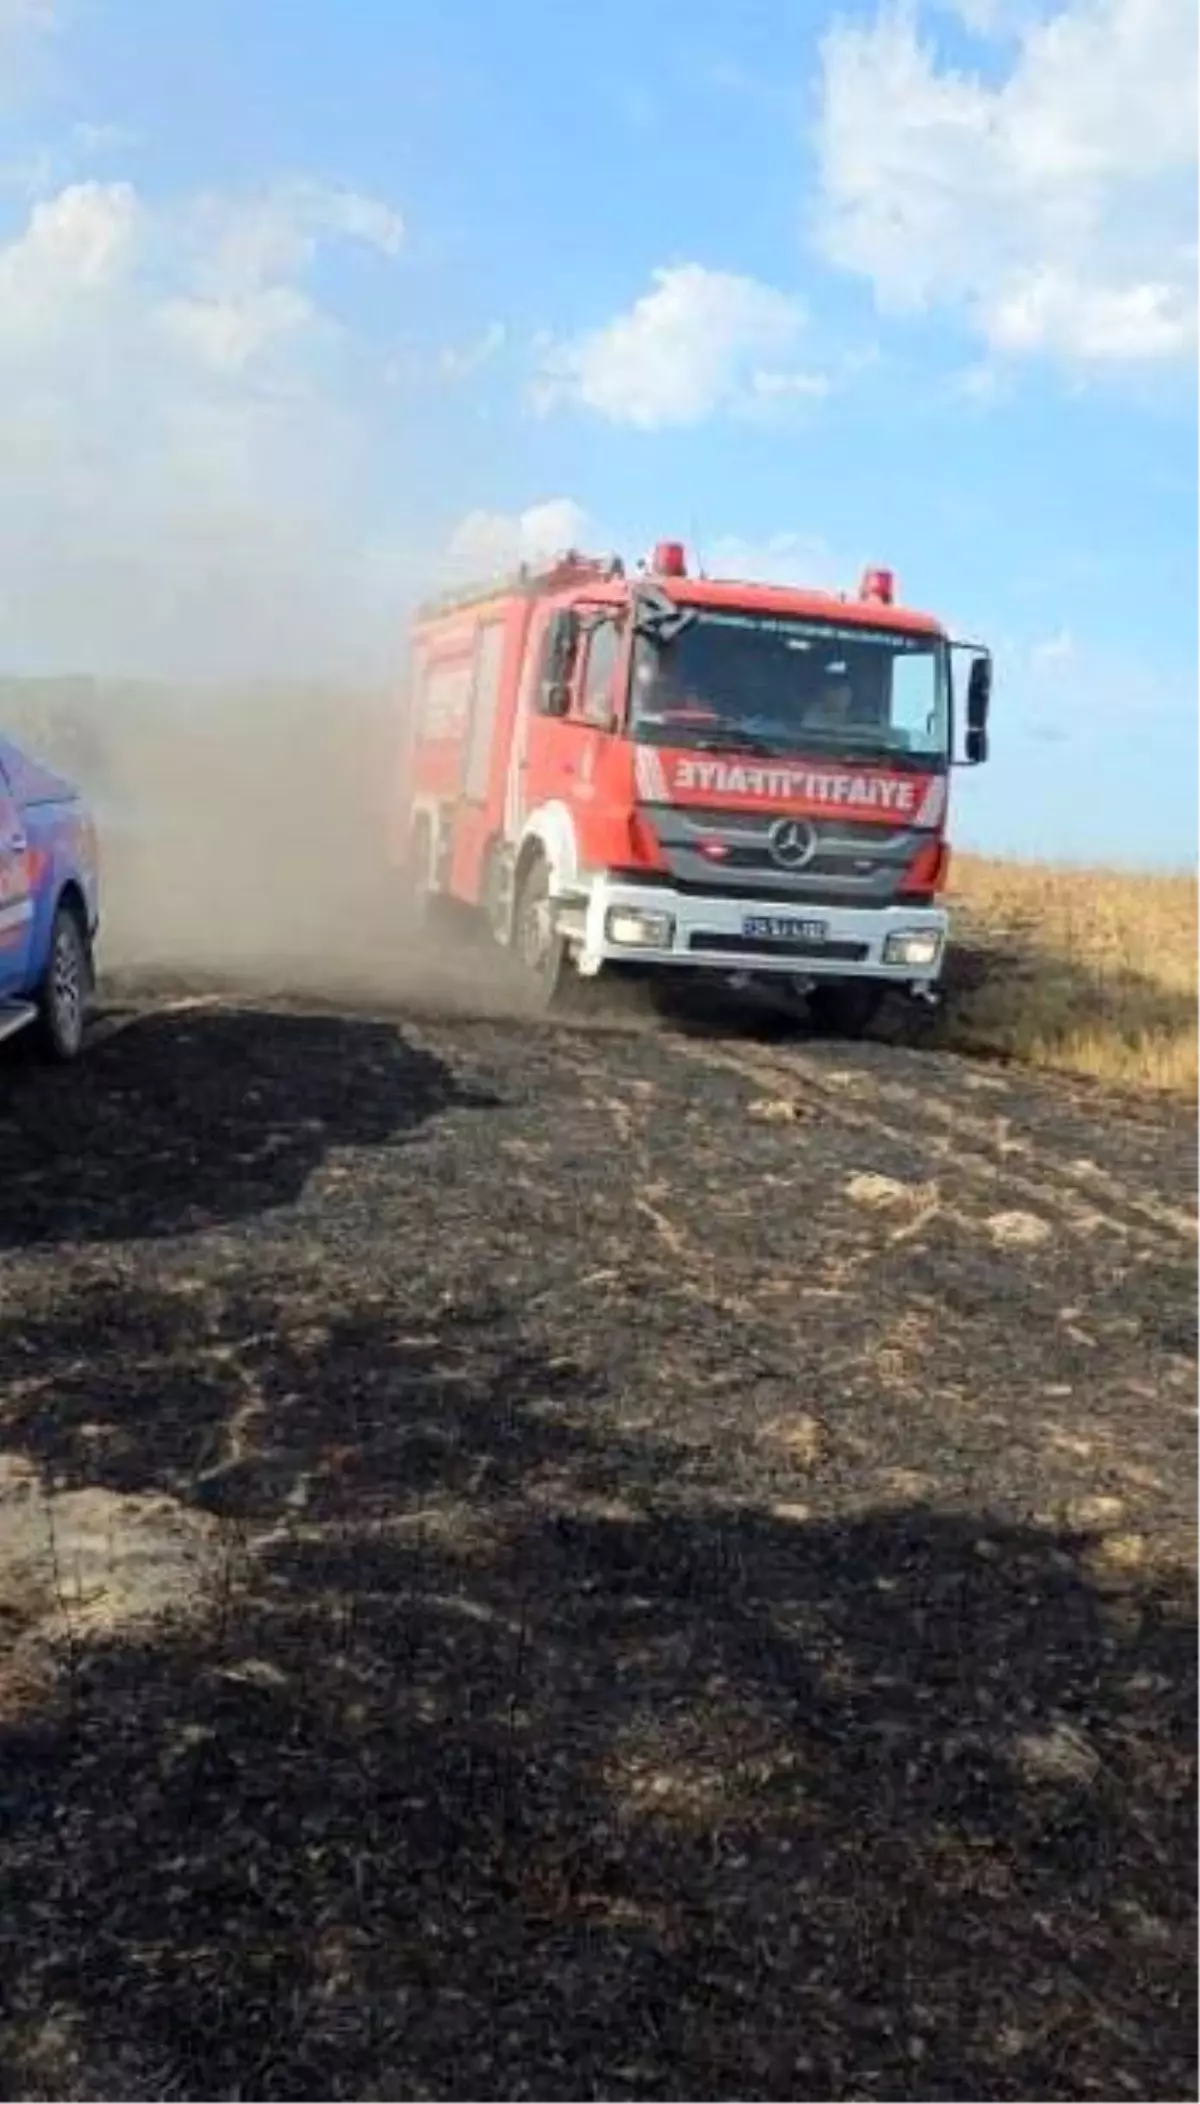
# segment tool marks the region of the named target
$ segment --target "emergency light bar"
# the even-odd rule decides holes
[[[432,619],[511,592],[529,596],[541,591],[562,591],[594,581],[613,582],[625,577],[625,566],[619,557],[593,558],[569,547],[543,564],[522,563],[516,572],[442,594],[424,602],[417,610],[418,621]],[[676,539],[657,542],[648,558],[640,559],[637,569],[653,607],[654,579],[685,581],[689,576],[686,545]],[[870,565],[863,570],[858,591],[859,602],[889,607],[896,603],[896,576],[890,568]],[[656,617],[682,625],[690,616],[663,593]],[[848,594],[837,595],[844,603]]]
[[[859,594],[860,600],[873,601],[886,605],[892,605],[895,595],[895,576],[892,570],[880,567],[869,567],[864,570],[860,585]]]
[[[675,541],[665,541],[657,544],[653,552],[652,567],[656,574],[669,577],[682,578],[687,577],[686,552],[683,543]]]

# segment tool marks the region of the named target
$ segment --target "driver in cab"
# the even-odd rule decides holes
[[[885,716],[878,694],[857,692],[848,672],[843,668],[826,673],[815,699],[809,704],[803,715],[804,728],[834,734],[849,729],[877,731],[884,727]]]
[[[804,712],[804,728],[834,732],[847,728],[853,719],[854,694],[849,678],[844,674],[836,674],[825,678],[815,698]]]

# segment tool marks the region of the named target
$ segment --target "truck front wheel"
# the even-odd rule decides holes
[[[78,913],[68,905],[59,904],[52,928],[49,957],[37,997],[39,1016],[38,1031],[44,1051],[63,1063],[77,1058],[82,1048],[87,1004],[91,981],[91,963],[86,936]]]
[[[886,990],[868,980],[847,979],[843,981],[830,981],[812,988],[807,997],[809,1018],[819,1035],[850,1038],[863,1035],[877,1018]]]
[[[540,854],[525,871],[518,884],[513,927],[514,947],[523,971],[530,996],[538,1009],[548,1010],[555,1005],[571,967],[564,939],[554,929],[550,895],[550,871]]]

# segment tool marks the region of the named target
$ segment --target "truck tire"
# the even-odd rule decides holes
[[[409,845],[408,865],[405,876],[407,914],[413,933],[418,937],[430,931],[434,916],[435,896],[432,879],[432,838],[428,823],[420,821],[414,826]]]
[[[850,1038],[861,1036],[871,1027],[882,1005],[885,989],[869,980],[849,980],[831,981],[811,989],[807,998],[809,1020],[819,1035]]]
[[[51,935],[48,962],[37,995],[38,1019],[37,1032],[43,1051],[56,1061],[68,1062],[78,1057],[82,1049],[87,1006],[92,982],[90,948],[79,913],[68,904],[60,903],[56,910]]]
[[[402,918],[409,939],[418,945],[432,945],[460,941],[469,926],[469,916],[463,906],[451,895],[439,888],[434,865],[434,836],[430,825],[423,819],[416,824],[410,844],[409,858],[403,881]]]
[[[554,931],[550,918],[550,870],[540,853],[525,871],[518,884],[513,925],[513,946],[524,977],[527,997],[535,1011],[545,1013],[562,1004],[564,992],[574,975],[564,939]]]

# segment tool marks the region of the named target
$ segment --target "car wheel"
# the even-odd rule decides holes
[[[44,1050],[63,1063],[77,1058],[82,1049],[86,1014],[91,985],[91,963],[88,943],[77,912],[62,904],[57,908],[52,929],[49,958],[38,995],[39,1033]]]

